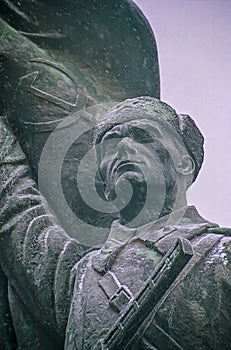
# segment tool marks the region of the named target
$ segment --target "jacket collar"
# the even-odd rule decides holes
[[[138,239],[144,242],[148,246],[156,250],[161,254],[165,254],[177,241],[182,236],[188,239],[191,239],[206,232],[207,228],[213,227],[217,227],[218,225],[205,220],[198,212],[194,206],[188,206],[180,209],[153,222],[147,224],[141,227],[132,229],[126,226],[122,225],[117,221],[113,222],[111,230],[107,240],[102,247],[99,253],[93,257],[93,266],[95,270],[102,274],[103,274],[110,269],[115,259],[123,248],[125,246],[130,242]]]

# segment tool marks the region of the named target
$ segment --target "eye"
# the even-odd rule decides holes
[[[131,137],[130,133],[129,132],[129,127],[125,124],[121,125],[119,125],[115,126],[112,130],[108,131],[104,136],[101,143],[101,150],[102,150],[104,154],[112,152],[115,152],[117,148],[117,144],[124,138],[127,137]]]
[[[134,141],[138,142],[139,143],[150,143],[154,141],[156,137],[157,136],[152,133],[154,132],[148,132],[148,131],[141,128],[136,127],[132,127],[130,131],[130,137],[132,137]]]

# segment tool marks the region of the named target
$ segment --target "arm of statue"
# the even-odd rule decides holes
[[[34,182],[31,178],[30,169],[18,143],[4,124],[0,122],[0,265],[8,279],[10,285],[16,292],[21,301],[31,310],[35,319],[39,320],[42,326],[60,339],[64,339],[65,328],[68,316],[72,293],[71,272],[72,267],[79,261],[86,248],[75,240],[69,237],[62,228],[55,223],[55,218],[46,213],[43,205],[44,199],[38,191]]]

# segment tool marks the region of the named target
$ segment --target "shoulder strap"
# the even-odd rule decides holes
[[[180,273],[170,287],[159,301],[158,305],[152,310],[152,314],[149,318],[145,320],[142,330],[140,330],[139,335],[139,340],[149,327],[151,323],[154,323],[154,329],[158,329],[158,334],[161,334],[162,340],[162,345],[165,338],[166,345],[167,344],[171,343],[171,348],[175,350],[176,349],[181,349],[181,346],[171,337],[159,327],[155,324],[155,317],[157,312],[161,307],[169,296],[175,289],[186,277],[197,264],[200,263],[204,256],[208,254],[218,242],[222,239],[223,235],[212,233],[214,234],[207,234],[197,238],[197,242],[193,245],[194,254],[192,258],[188,262],[184,269]]]
[[[195,265],[199,263],[203,258],[217,243],[223,236],[215,234],[207,234],[199,237],[194,247],[194,253],[190,253],[191,245],[187,239],[181,238],[179,242],[180,246],[173,249],[163,258],[158,267],[142,288],[137,294],[134,299],[130,300],[125,310],[121,313],[119,318],[106,335],[106,336],[97,343],[94,350],[114,350],[123,348],[125,350],[130,349],[143,335],[149,326],[154,320],[156,314],[167,298],[173,291],[184,279],[189,273]],[[171,342],[175,349],[180,349],[180,345],[165,332],[161,332],[161,337],[167,337],[166,340]]]

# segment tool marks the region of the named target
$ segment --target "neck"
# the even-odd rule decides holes
[[[160,218],[180,210],[182,208],[187,208],[187,202],[185,192],[183,193],[179,193],[176,198],[175,202],[171,200],[171,198],[167,199],[162,207],[157,204],[162,202],[159,200],[149,202],[145,204],[143,208],[137,216],[133,219],[129,220],[129,215],[131,212],[131,217],[136,208],[130,207],[129,211],[125,212],[121,211],[119,221],[121,225],[125,225],[130,228],[137,228],[154,221],[160,219]]]

